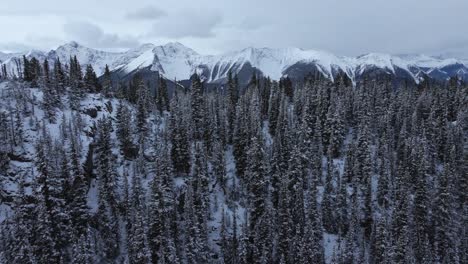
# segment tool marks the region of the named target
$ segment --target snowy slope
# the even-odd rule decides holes
[[[0,52],[0,63],[5,61],[11,58],[11,57],[20,56],[20,54],[14,53],[8,53]]]
[[[55,50],[49,51],[48,56],[49,60],[53,62],[58,57],[62,63],[68,63],[71,56],[77,56],[78,61],[83,65],[91,64],[98,75],[101,75],[104,71],[106,63],[111,68],[115,63],[118,58],[125,53],[117,53],[101,51],[85,47],[80,45],[76,42],[69,42],[59,47]]]
[[[152,65],[154,61],[154,57],[153,50],[155,46],[151,44],[145,44],[135,49],[131,50],[116,60],[116,64],[113,68],[111,65],[111,69],[115,70],[116,69],[122,70],[126,72],[130,72],[136,70],[140,68],[147,67]]]
[[[157,59],[156,64],[153,64],[153,70],[161,69],[162,74],[164,74],[166,78],[172,79],[176,78],[181,79],[187,79],[194,70],[195,66],[194,62],[199,56],[196,52],[189,48],[188,48],[181,44],[176,42],[177,43],[169,43],[165,45],[155,47],[153,51]]]
[[[222,78],[226,77],[226,73],[230,70],[234,71],[240,68],[247,63],[263,72],[265,76],[268,76],[274,79],[279,79],[284,75],[284,71],[289,67],[294,64],[301,61],[320,64],[330,72],[333,66],[338,66],[346,69],[348,66],[345,61],[329,53],[320,51],[307,51],[296,48],[275,49],[265,48],[254,48],[250,47],[242,50],[217,56],[207,56],[199,61],[199,65],[206,65],[211,69],[217,68],[216,74],[211,75],[209,80],[213,81]]]
[[[63,62],[67,63],[70,57],[76,55],[81,64],[92,64],[98,75],[103,73],[106,63],[111,70],[117,70],[127,74],[145,68],[159,72],[169,79],[187,80],[192,74],[197,73],[203,75],[208,82],[215,82],[226,77],[229,70],[236,73],[247,67],[252,67],[273,79],[278,79],[287,74],[289,68],[300,64],[314,66],[325,76],[333,80],[337,72],[344,72],[354,81],[367,71],[373,69],[379,69],[395,75],[402,71],[417,82],[422,72],[429,75],[434,71],[439,74],[431,77],[446,78],[457,75],[464,76],[468,74],[468,61],[449,58],[433,57],[425,55],[395,55],[376,53],[371,53],[355,57],[349,57],[337,56],[329,52],[316,50],[304,50],[297,48],[272,49],[268,48],[248,48],[219,55],[201,55],[189,48],[177,42],[159,46],[151,44],[145,44],[125,52],[107,52],[85,47],[75,42],[69,42],[49,52],[31,51],[24,54],[30,59],[33,55],[41,60],[46,58],[53,62],[57,57]],[[14,73],[17,69],[17,61],[23,54],[11,54],[0,53],[0,62],[6,64],[9,72]]]

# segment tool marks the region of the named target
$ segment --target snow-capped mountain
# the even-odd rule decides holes
[[[15,54],[7,53],[0,52],[0,63],[12,57],[13,56],[15,56]]]
[[[60,46],[55,50],[50,51],[46,56],[52,61],[59,57],[61,62],[66,63],[69,61],[70,56],[77,56],[78,61],[83,65],[91,64],[94,68],[97,74],[103,74],[106,64],[110,66],[114,65],[117,59],[124,55],[126,53],[118,53],[102,51],[85,47],[73,41],[61,46]]]
[[[152,44],[145,44],[134,50],[130,50],[128,54],[120,59],[119,64],[112,68],[121,72],[128,73],[144,68],[148,67],[153,71],[157,71],[164,75],[167,79],[187,79],[194,73],[197,63],[202,56],[191,49],[179,43],[169,43],[162,46],[156,46]]]
[[[230,71],[241,75],[241,80],[249,77],[254,70],[273,79],[278,79],[284,76],[300,79],[311,73],[319,73],[333,81],[337,74],[344,73],[354,82],[358,81],[366,76],[372,76],[376,74],[386,74],[400,79],[411,80],[417,83],[423,78],[428,77],[440,80],[445,80],[453,76],[459,76],[464,79],[468,78],[468,68],[466,60],[418,55],[395,55],[375,53],[371,53],[355,57],[337,56],[326,51],[308,50],[293,48],[274,49],[270,48],[248,48],[219,55],[202,55],[179,43],[170,43],[160,46],[145,44],[125,52],[107,52],[85,47],[75,42],[70,42],[48,52],[44,52],[35,50],[20,54],[0,54],[0,63],[6,64],[10,74],[18,74],[18,63],[23,55],[30,58],[34,56],[40,60],[47,58],[51,63],[57,58],[66,63],[70,57],[76,55],[81,64],[91,64],[99,75],[103,73],[105,65],[109,65],[110,69],[119,76],[127,76],[142,70],[148,70],[161,73],[167,79],[185,80],[197,72],[206,82],[215,83],[223,82]]]

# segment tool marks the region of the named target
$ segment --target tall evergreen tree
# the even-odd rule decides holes
[[[196,140],[201,140],[203,136],[203,131],[204,129],[203,124],[203,120],[205,116],[204,102],[203,95],[203,86],[199,77],[196,74],[193,78],[191,88],[191,115],[193,123],[193,138]]]
[[[86,67],[85,74],[83,79],[85,88],[87,91],[88,92],[92,93],[99,92],[101,88],[96,74],[92,66],[93,65],[88,64]]]
[[[156,105],[160,113],[164,111],[168,111],[169,109],[169,99],[166,80],[160,75],[158,78],[159,83],[156,95]]]
[[[108,65],[106,64],[103,76],[102,83],[102,88],[101,92],[103,96],[108,97],[110,97],[114,92],[113,86],[112,83],[111,74]]]

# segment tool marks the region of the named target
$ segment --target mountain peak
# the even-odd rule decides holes
[[[169,42],[159,47],[160,48],[166,53],[167,52],[174,53],[180,53],[190,55],[197,55],[199,54],[192,49],[186,46],[179,42]]]
[[[74,41],[70,41],[62,45],[62,47],[68,47],[75,48],[75,49],[82,46],[82,44],[81,46],[78,42]]]
[[[27,58],[28,57],[40,57],[44,56],[44,52],[40,50],[36,49],[32,49],[30,50],[25,54]]]
[[[80,46],[78,42],[74,41],[71,41],[67,44],[69,45],[76,48],[76,47]]]
[[[141,45],[134,49],[132,50],[137,50],[137,51],[139,50],[140,51],[152,49],[156,46],[155,45],[151,43],[143,43],[145,44],[141,44]]]
[[[162,46],[169,47],[174,47],[185,48],[189,48],[187,47],[181,43],[176,41],[177,42],[169,42]]]

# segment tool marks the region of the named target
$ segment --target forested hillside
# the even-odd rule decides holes
[[[12,79],[3,68],[0,83],[0,263],[225,263],[229,264],[274,263],[468,263],[468,206],[467,202],[468,142],[468,86],[455,77],[440,85],[422,81],[419,85],[395,87],[388,79],[367,79],[354,84],[343,75],[332,81],[318,76],[295,82],[287,78],[276,81],[254,75],[246,87],[240,85],[234,73],[227,75],[227,83],[216,90],[205,91],[203,81],[195,74],[190,87],[179,86],[169,97],[165,78],[158,78],[158,91],[152,91],[137,73],[129,83],[114,84],[107,66],[102,77],[98,79],[92,65],[81,65],[75,57],[66,62],[57,60],[52,63],[24,57],[22,74]]]

